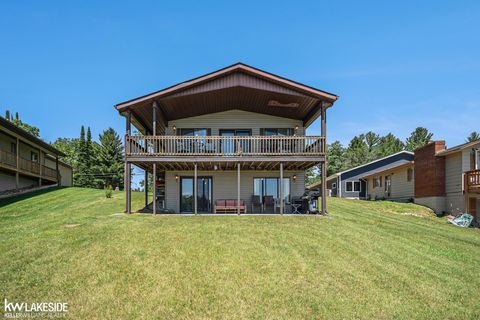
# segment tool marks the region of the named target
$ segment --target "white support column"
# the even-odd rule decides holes
[[[153,203],[152,201],[153,209],[153,213],[154,215],[157,214],[157,190],[156,186],[157,174],[157,164],[155,163],[153,163],[153,175],[152,179],[153,187]]]
[[[280,186],[280,214],[283,215],[284,213],[284,200],[283,175],[283,163],[280,163],[280,182],[279,180]]]
[[[198,197],[197,192],[198,194],[198,185],[197,180],[198,175],[197,168],[197,163],[195,163],[194,166],[194,180],[193,184],[194,190],[194,213],[197,214],[198,214],[197,197]]]
[[[237,214],[240,215],[240,188],[241,184],[240,177],[240,162],[237,162]]]

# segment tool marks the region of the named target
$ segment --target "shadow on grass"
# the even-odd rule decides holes
[[[16,196],[8,197],[10,198],[0,199],[0,208],[4,207],[4,206],[18,202],[27,199],[37,196],[49,193],[53,191],[55,191],[67,188],[68,187],[51,187],[53,188],[49,188],[30,192]]]

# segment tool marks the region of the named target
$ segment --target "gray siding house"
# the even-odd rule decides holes
[[[337,96],[264,71],[244,64],[239,63],[228,67],[144,96],[120,103],[115,106],[119,113],[126,118],[126,134],[125,138],[126,156],[126,212],[131,213],[129,174],[132,164],[144,170],[146,179],[154,178],[153,200],[145,193],[145,211],[159,213],[169,210],[179,213],[212,213],[227,212],[244,213],[255,212],[286,213],[291,212],[291,201],[305,193],[305,170],[315,165],[325,166],[326,112],[338,98]],[[316,135],[306,136],[306,129],[319,117],[321,121],[321,129]],[[131,125],[136,127],[140,134],[132,135]],[[324,198],[321,207],[326,211],[326,203]]]
[[[413,179],[408,178],[414,174],[412,172],[414,156],[413,152],[406,151],[402,151],[397,153],[368,163],[357,167],[334,174],[330,176],[326,179],[328,192],[331,196],[356,199],[376,199],[407,200],[413,198],[414,194],[413,187]],[[311,186],[312,189],[317,186]]]

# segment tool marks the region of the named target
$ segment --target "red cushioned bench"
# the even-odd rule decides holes
[[[215,202],[214,209],[214,213],[237,213],[237,200],[216,200]],[[244,200],[240,200],[240,201],[239,205],[240,213],[246,213],[246,206]]]

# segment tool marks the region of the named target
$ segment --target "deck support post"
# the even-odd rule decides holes
[[[148,183],[149,185],[148,176],[148,171],[149,170],[145,169],[144,176],[144,185],[145,203],[145,207],[149,206],[148,205]]]
[[[283,215],[284,213],[284,200],[283,175],[283,163],[280,163],[280,179],[279,183],[280,199],[280,214]]]
[[[237,162],[237,214],[240,215],[240,181],[240,162]]]
[[[126,208],[125,213],[130,214],[131,212],[131,164],[127,161],[126,160],[125,167],[125,182],[126,202]]]
[[[327,209],[326,196],[327,190],[326,186],[327,172],[327,152],[326,147],[327,149],[326,124],[326,107],[323,103],[321,111],[321,135],[324,139],[324,150],[325,156],[324,160],[321,164],[321,214],[327,214]]]
[[[155,163],[153,163],[153,172],[152,176],[153,194],[152,204],[153,208],[153,213],[154,215],[157,214],[157,188],[156,184],[157,178],[157,164]]]
[[[197,163],[195,163],[194,166],[194,180],[193,184],[194,194],[194,213],[195,215],[199,212],[197,210],[198,190],[198,184],[197,180],[198,176],[197,167]]]

